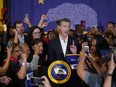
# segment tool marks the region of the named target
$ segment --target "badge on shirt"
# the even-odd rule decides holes
[[[62,84],[66,82],[70,79],[71,75],[71,71],[70,67],[66,62],[59,60],[57,61],[55,61],[49,66],[48,71],[48,76],[50,79],[52,81],[57,84]]]

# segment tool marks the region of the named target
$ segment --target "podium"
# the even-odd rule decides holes
[[[81,87],[83,83],[81,82],[83,82],[77,74],[76,69],[76,68],[78,64],[79,58],[79,54],[66,54],[65,61],[61,60],[57,60],[52,63],[51,64],[48,69],[48,75],[50,82],[53,87]],[[72,74],[68,76],[67,74],[68,77],[69,78],[65,77],[66,78],[62,77],[60,80],[58,75],[58,80],[55,75],[54,77],[55,69],[54,68],[59,68],[60,71],[62,71],[62,73],[59,73],[62,74],[63,73],[64,75],[66,70],[66,74],[67,73],[69,73]],[[66,63],[66,65],[61,62],[61,64],[59,63],[55,63],[58,61],[62,61]],[[64,65],[66,66],[64,67],[61,66]],[[67,67],[67,68],[66,67],[67,65],[70,67]],[[66,68],[66,69],[65,72],[64,69]],[[51,71],[52,72],[49,71],[50,69]],[[56,69],[56,73],[57,73],[57,71]],[[58,65],[58,67],[56,66]],[[69,70],[67,69],[69,69],[71,70]],[[71,73],[69,72],[71,71]],[[61,76],[63,75],[59,75]]]

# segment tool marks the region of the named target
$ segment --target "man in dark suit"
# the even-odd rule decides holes
[[[52,62],[56,60],[61,60],[65,58],[66,54],[76,54],[78,49],[78,44],[76,39],[69,36],[68,35],[70,29],[70,25],[71,23],[69,19],[65,18],[63,19],[61,19],[59,25],[58,24],[59,28],[59,33],[58,37],[57,37],[54,39],[50,41],[49,40],[48,47],[48,55],[50,62]]]
[[[77,40],[76,40],[68,35],[70,28],[71,23],[69,19],[65,18],[63,20],[62,18],[59,22],[58,29],[59,27],[59,33],[58,37],[57,37],[54,39],[50,41],[49,40],[48,47],[48,59],[49,63],[52,63],[53,61],[60,60],[66,61],[66,54],[77,54],[75,53],[79,52],[79,46]],[[77,75],[75,71],[72,70],[71,78],[70,78],[68,82],[64,83],[64,84],[52,86],[55,87],[80,87],[81,80],[80,79]]]
[[[68,38],[66,39],[68,39],[66,43],[65,41],[66,45],[66,48],[62,48],[61,41],[60,42],[60,37],[57,37],[49,42],[48,49],[49,59],[50,63],[56,60],[64,60],[65,62],[65,58],[66,54],[76,54],[77,52],[78,43],[77,42],[74,38],[68,36]],[[66,49],[64,54],[63,49]],[[64,45],[63,47],[65,47]]]
[[[18,40],[18,43],[25,43],[23,42],[28,43],[28,35],[25,35],[24,32],[24,26],[22,22],[20,21],[16,21],[14,24],[15,29],[16,29],[18,35],[16,36]]]

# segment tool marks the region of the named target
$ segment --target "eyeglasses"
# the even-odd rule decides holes
[[[15,52],[20,52],[20,50],[15,50],[17,51],[12,51]]]
[[[32,34],[40,34],[42,32],[35,32]]]

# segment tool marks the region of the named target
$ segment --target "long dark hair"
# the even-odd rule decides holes
[[[95,35],[93,38],[95,41],[96,39],[96,47],[95,45],[96,49],[96,53],[98,53],[99,55],[100,50],[109,50],[109,46],[105,38],[99,35]]]
[[[45,55],[43,53],[38,55],[39,57],[38,65],[45,66],[46,66],[47,62],[46,63]],[[40,43],[41,41],[42,43],[44,42],[40,39],[34,39],[31,43],[31,47],[35,45],[36,44]],[[34,50],[32,48],[29,56],[28,61],[29,62],[31,62],[34,54]]]
[[[32,34],[35,29],[39,29],[41,33],[41,28],[40,28],[37,26],[32,26],[29,32],[29,39],[32,40],[33,38]]]

